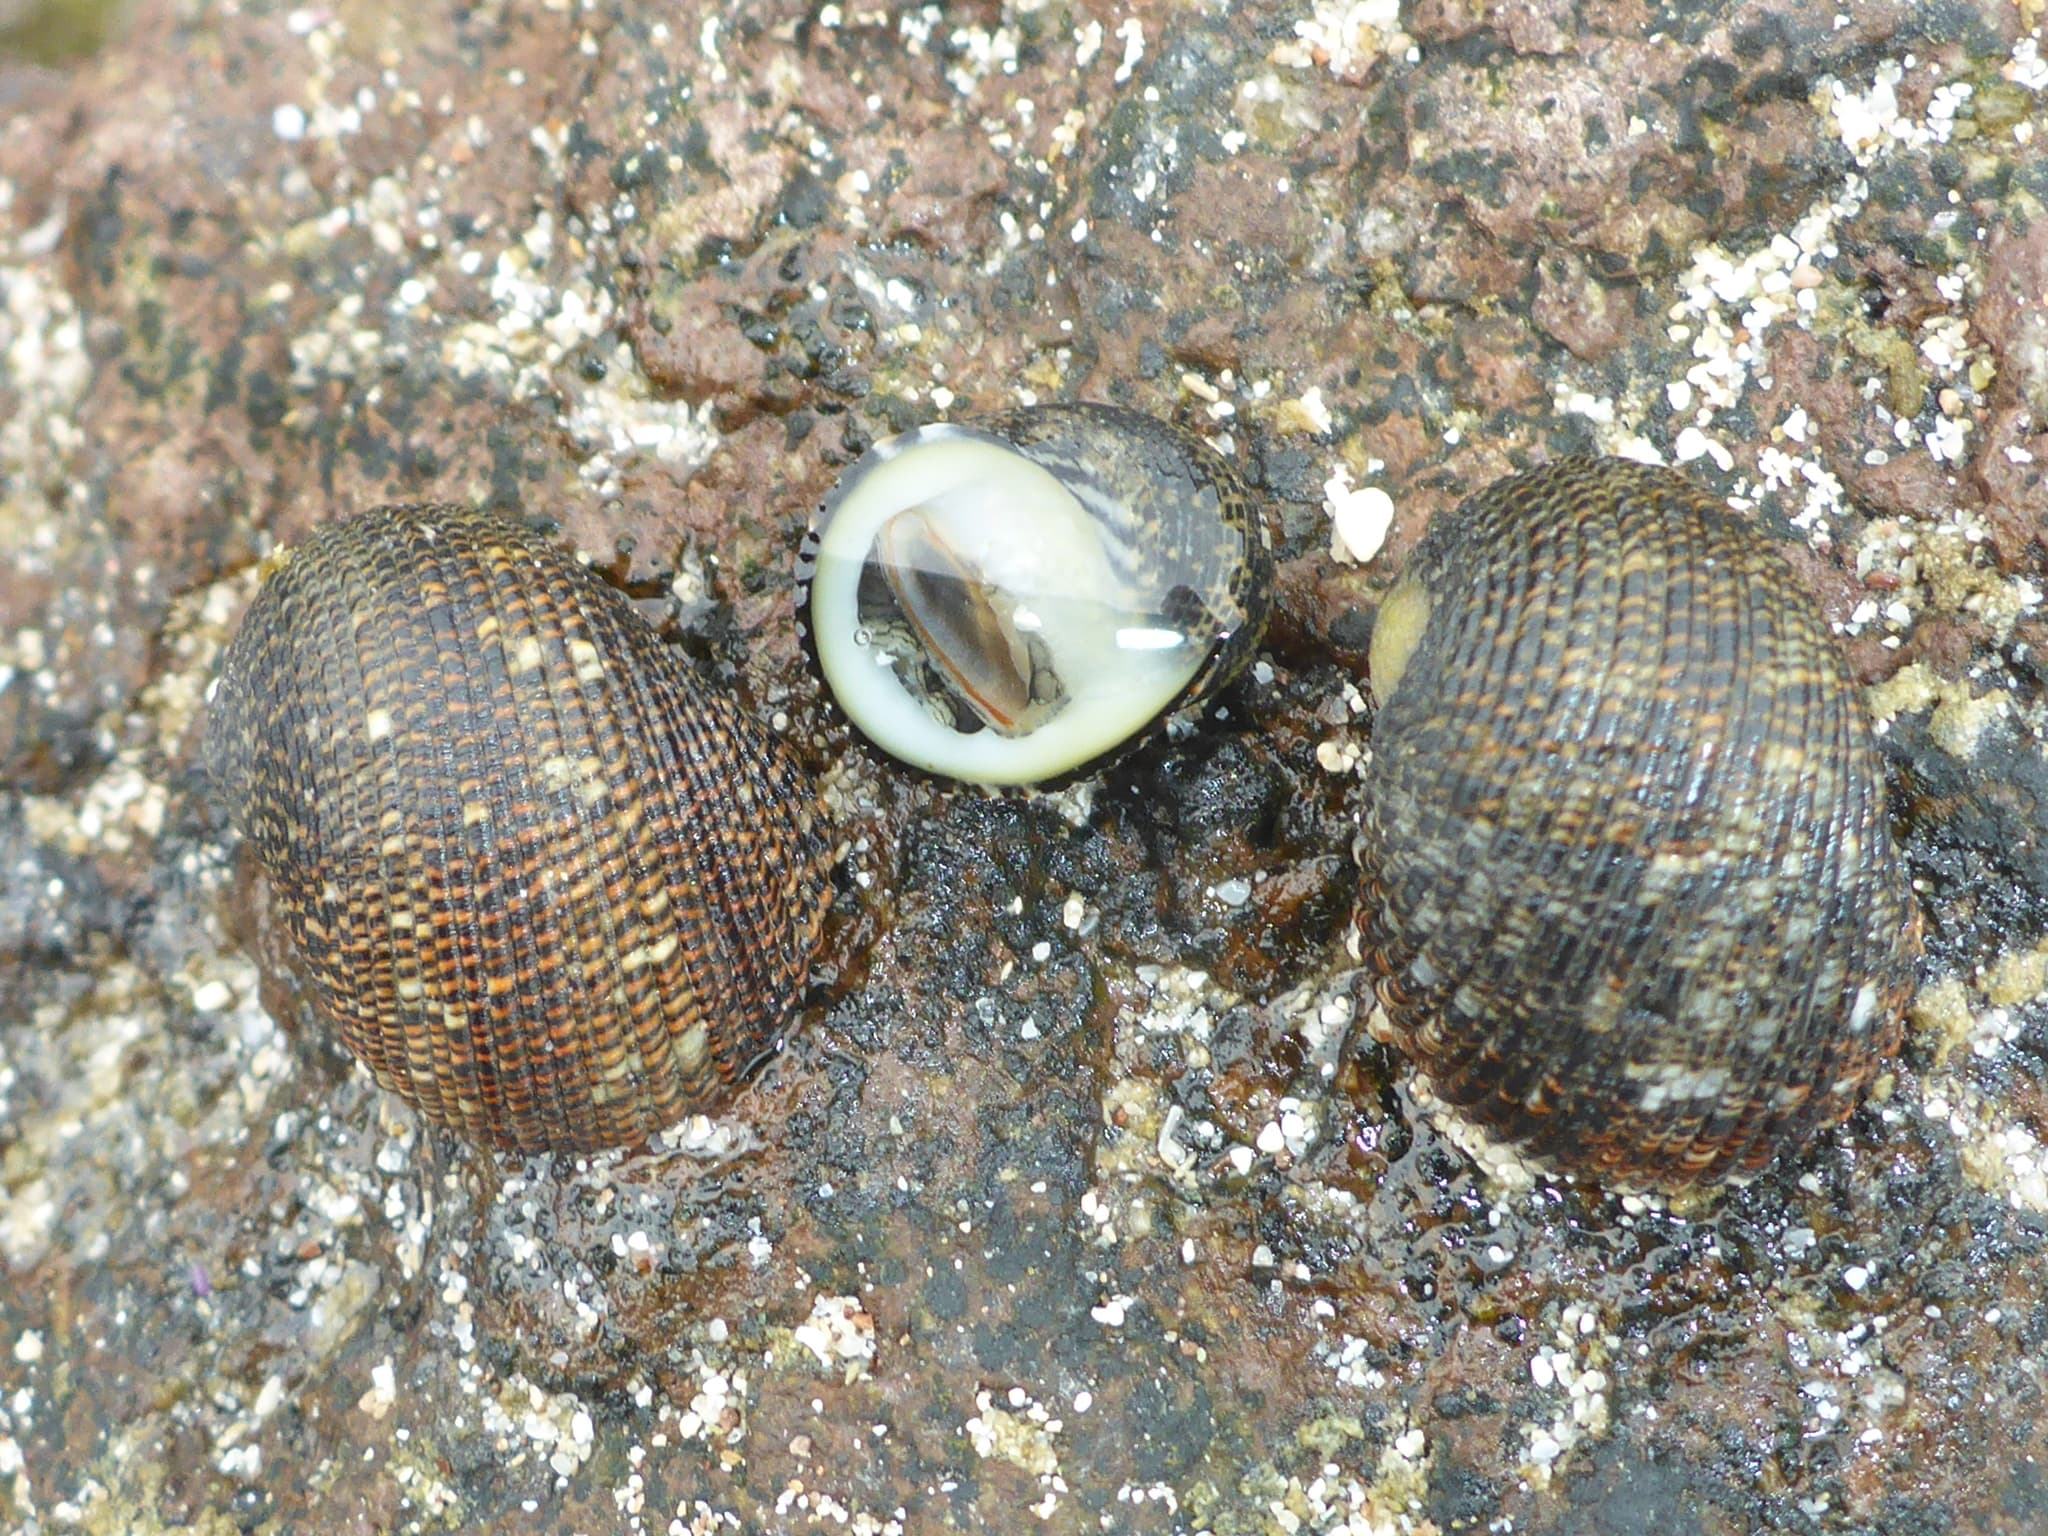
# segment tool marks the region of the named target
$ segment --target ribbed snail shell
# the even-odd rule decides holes
[[[892,755],[928,772],[986,785],[1038,784],[1101,762],[1162,718],[1196,708],[1240,671],[1256,649],[1271,606],[1272,561],[1262,517],[1241,479],[1218,453],[1174,426],[1119,407],[1082,404],[1035,407],[976,422],[932,424],[878,443],[841,479],[814,519],[797,563],[806,634],[837,703],[867,738]]]
[[[1919,946],[1918,914],[1887,826],[1882,775],[1869,728],[1825,621],[1768,539],[1676,472],[1618,460],[1572,459],[1501,481],[1432,523],[1381,611],[1370,657],[1377,707],[1361,834],[1360,948],[1375,972],[1390,1038],[1421,1067],[1435,1093],[1547,1164],[1616,1183],[1674,1189],[1752,1172],[1848,1114],[1897,1041]]]
[[[533,530],[501,515],[448,506],[388,506],[323,527],[277,561],[226,653],[210,707],[207,767],[257,856],[321,1006],[382,1085],[469,1138],[505,1149],[579,1151],[630,1143],[727,1099],[749,1066],[772,1048],[804,980],[828,895],[812,790],[783,747],[725,697],[697,683],[625,598]]]

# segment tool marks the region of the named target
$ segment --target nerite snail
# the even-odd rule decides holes
[[[503,516],[451,506],[390,506],[323,527],[277,560],[225,656],[211,703],[207,765],[258,858],[321,1008],[382,1085],[469,1138],[508,1149],[580,1151],[637,1141],[694,1111],[718,1107],[777,1036],[802,986],[829,893],[812,789],[785,750],[732,701],[697,683],[626,599],[533,530]]]
[[[838,483],[815,518],[797,563],[804,625],[833,697],[863,735],[894,757],[931,773],[986,785],[1027,785],[1065,776],[1112,754],[1161,718],[1197,708],[1239,672],[1255,651],[1271,605],[1272,560],[1263,523],[1247,488],[1225,460],[1197,439],[1166,423],[1108,405],[1066,405],[1021,410],[974,423],[929,425],[876,444]]]
[[[1823,617],[1767,539],[1676,472],[1615,460],[1574,459],[1501,481],[1432,523],[1381,610],[1369,657],[1377,706],[1360,839],[1359,947],[1376,975],[1385,1031],[1447,1101],[1544,1162],[1618,1182],[1672,1189],[1751,1172],[1847,1115],[1897,1042],[1919,945],[1918,915],[1886,822],[1882,774],[1868,725]]]

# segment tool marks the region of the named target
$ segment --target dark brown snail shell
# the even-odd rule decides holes
[[[1887,826],[1882,775],[1869,726],[1822,615],[1768,539],[1676,472],[1619,460],[1571,459],[1499,482],[1432,523],[1382,609],[1370,654],[1377,708],[1359,850],[1363,879],[1358,932],[1392,1039],[1424,1071],[1435,1093],[1547,1164],[1613,1182],[1673,1190],[1752,1172],[1848,1114],[1897,1042],[1919,948],[1919,917]]]
[[[464,1136],[504,1149],[578,1151],[636,1142],[693,1112],[718,1107],[776,1039],[803,983],[829,893],[812,789],[784,748],[729,700],[699,684],[625,598],[534,531],[504,516],[450,506],[388,506],[322,528],[278,560],[223,659],[208,722],[207,767],[256,855],[321,1006],[381,1084]]]

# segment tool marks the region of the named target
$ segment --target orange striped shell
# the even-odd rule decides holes
[[[504,515],[432,505],[383,507],[322,528],[278,560],[225,655],[208,719],[207,766],[259,861],[321,1007],[378,1081],[435,1120],[485,1144],[524,1152],[589,1150],[639,1141],[692,1112],[718,1107],[777,1038],[801,990],[829,894],[813,790],[784,748],[728,699],[702,686],[625,598],[537,533]]]

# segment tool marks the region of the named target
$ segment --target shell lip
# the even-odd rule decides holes
[[[1154,689],[1153,697],[1121,706],[1129,711],[1120,733],[1073,757],[1062,751],[1051,766],[1032,758],[1009,770],[993,769],[987,761],[964,767],[940,754],[917,755],[891,744],[887,723],[849,705],[839,680],[845,669],[829,654],[820,617],[819,589],[833,565],[852,565],[855,557],[825,555],[832,529],[872,476],[920,449],[940,444],[984,447],[1017,460],[1027,474],[1042,475],[1066,497],[1081,500],[1053,466],[1002,434],[1001,425],[1019,418],[1078,419],[1115,427],[1123,417],[1161,429],[1168,425],[1118,406],[1082,402],[1031,408],[990,418],[988,426],[972,420],[927,423],[877,440],[825,494],[799,542],[794,563],[797,634],[808,663],[824,681],[827,702],[866,749],[920,776],[995,793],[1031,789],[1056,791],[1098,774],[1207,711],[1250,661],[1270,610],[1271,540],[1254,504],[1246,526],[1218,514],[1219,524],[1240,540],[1250,597],[1231,589],[1232,612],[1220,613],[1184,583],[1177,583],[1161,600],[1174,601],[1192,595],[1205,617],[1198,634],[1202,652],[1168,689]],[[1157,639],[1170,625],[1131,628],[1130,652],[1162,648]],[[980,729],[959,733],[960,739],[1019,740]],[[1234,467],[1217,455],[1217,465],[1236,485]],[[870,541],[876,536],[870,527],[850,536]],[[1212,473],[1209,466],[1191,460],[1199,474]]]

